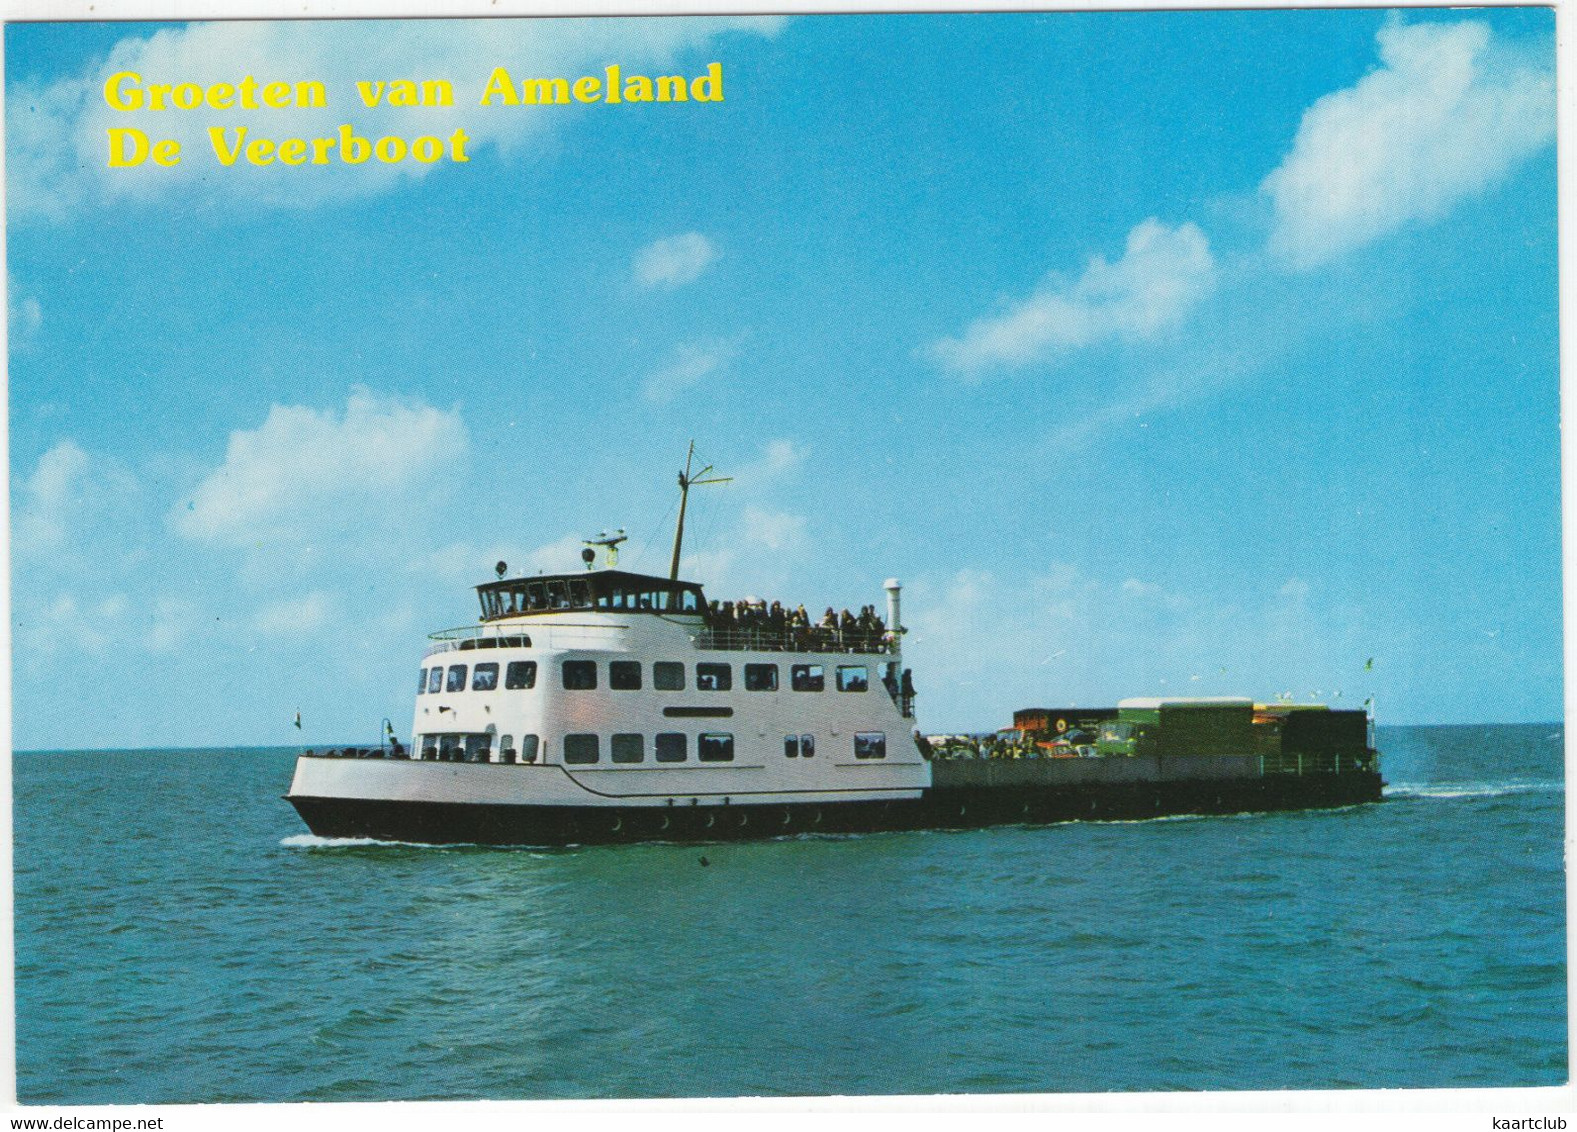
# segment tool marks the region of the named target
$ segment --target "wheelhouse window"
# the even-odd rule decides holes
[[[778,668],[776,664],[757,663],[745,665],[744,676],[744,686],[747,691],[776,691],[778,687]]]
[[[547,582],[547,589],[548,607],[552,610],[568,609],[570,604],[568,588],[566,582],[562,580],[552,580]]]
[[[475,666],[472,683],[472,690],[479,691],[491,691],[497,688],[499,665],[495,662],[479,663]]]
[[[729,762],[734,760],[734,735],[725,733],[703,733],[698,738],[698,762]]]
[[[822,665],[798,664],[791,667],[791,686],[793,691],[802,692],[818,692],[824,690],[825,682],[825,671]]]
[[[837,666],[837,686],[839,691],[848,692],[865,692],[868,688],[868,670],[866,666]]]
[[[636,733],[622,733],[611,736],[610,755],[612,763],[625,764],[644,762],[644,735]]]
[[[539,737],[534,734],[521,735],[520,754],[520,762],[529,764],[537,762],[539,750]]]
[[[457,665],[448,667],[446,691],[450,693],[464,691],[466,686],[467,666],[463,665]]]
[[[597,688],[597,670],[595,661],[587,660],[565,660],[562,665],[562,673],[563,687],[568,690],[590,690]]]
[[[441,691],[443,682],[444,670],[441,666],[430,669],[429,680],[427,691],[430,693],[437,693]]]
[[[696,668],[696,689],[703,691],[730,691],[732,686],[732,667],[726,663],[697,663]]]
[[[537,673],[537,661],[512,661],[507,664],[505,675],[505,688],[511,690],[530,689],[534,687]]]
[[[655,760],[661,763],[685,762],[687,758],[688,738],[685,733],[660,733],[655,736],[654,744]]]
[[[596,764],[599,760],[599,740],[597,734],[567,734],[564,738],[564,763],[574,765]]]
[[[642,686],[642,664],[637,661],[610,661],[609,666],[609,688],[616,690],[640,690]]]
[[[856,733],[854,737],[854,754],[857,759],[885,759],[885,733]]]
[[[428,679],[428,669],[422,668],[419,676],[417,692],[418,695],[423,694],[426,690]]]
[[[653,685],[656,690],[667,691],[681,691],[685,689],[685,665],[681,662],[659,661],[653,663]]]

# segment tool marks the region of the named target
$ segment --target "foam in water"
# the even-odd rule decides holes
[[[1565,788],[1561,782],[1502,782],[1498,783],[1435,783],[1425,784],[1397,783],[1389,785],[1384,792],[1387,798],[1406,798],[1410,797],[1440,799],[1494,797],[1515,794],[1561,792]]]
[[[371,838],[328,838],[309,833],[284,837],[280,842],[281,847],[298,848],[334,848],[379,845],[403,844],[396,842],[382,841]]]

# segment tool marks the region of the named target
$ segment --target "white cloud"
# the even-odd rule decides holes
[[[466,132],[472,157],[487,146],[514,153],[570,117],[606,108],[478,105],[492,68],[505,66],[513,79],[599,75],[610,62],[622,63],[626,73],[699,73],[716,38],[730,30],[773,36],[783,21],[772,17],[686,18],[256,21],[198,23],[125,38],[87,70],[41,88],[20,84],[6,91],[8,204],[13,213],[65,216],[75,207],[126,198],[148,199],[170,192],[216,201],[234,197],[293,207],[370,195],[449,165],[414,162],[284,166],[218,165],[207,129],[248,126],[252,137],[333,137],[346,122],[371,141],[386,135],[448,139],[457,128]],[[105,81],[123,70],[141,74],[145,83],[237,84],[249,74],[260,82],[318,80],[325,84],[326,107],[244,110],[112,110],[105,101]],[[181,143],[181,162],[172,168],[109,169],[107,129],[128,126]],[[451,81],[453,106],[366,108],[355,83],[400,79]]]
[[[1275,207],[1275,225],[1269,243],[1272,252],[1300,269],[1318,265],[1409,223],[1436,220],[1460,200],[1487,188],[1552,140],[1555,126],[1553,75],[1497,49],[1486,24],[1470,21],[1453,24],[1388,24],[1377,34],[1382,65],[1352,87],[1324,96],[1306,111],[1289,155],[1261,184]]]
[[[749,505],[742,514],[740,522],[743,539],[772,551],[794,551],[802,548],[806,542],[807,519],[803,516],[780,511],[769,510]]]
[[[276,601],[259,609],[252,619],[252,627],[258,633],[269,636],[287,637],[307,635],[323,627],[332,615],[333,599],[322,591],[314,591],[301,597]]]
[[[84,604],[74,594],[62,593],[47,602],[25,603],[19,602],[15,611],[18,643],[24,654],[40,657],[86,653],[96,657],[105,656],[112,642],[121,639],[123,621],[129,605],[126,595],[118,593]]]
[[[12,350],[24,350],[30,347],[42,325],[43,311],[38,299],[28,294],[8,274],[7,279],[7,332],[8,344]]]
[[[699,233],[692,232],[659,240],[641,250],[634,258],[633,269],[636,282],[645,288],[675,288],[693,281],[718,258],[719,252],[711,240]]]
[[[742,336],[729,339],[712,339],[701,342],[680,344],[675,350],[673,360],[663,369],[647,378],[643,386],[643,393],[647,400],[659,403],[671,401],[682,392],[723,369],[738,356],[742,342]]]
[[[171,653],[187,641],[200,626],[200,612],[196,604],[187,599],[165,596],[155,600],[152,613],[152,624],[143,642],[151,653]]]
[[[60,440],[42,455],[32,474],[18,484],[13,504],[12,548],[20,556],[34,556],[89,549],[77,544],[87,526],[107,517],[126,518],[139,489],[135,478],[112,462],[91,458],[74,440]]]
[[[998,315],[975,320],[960,337],[940,340],[929,347],[930,356],[947,368],[970,376],[992,367],[1027,364],[1110,339],[1145,339],[1178,322],[1193,306],[1211,293],[1215,285],[1215,264],[1205,235],[1191,222],[1171,229],[1153,217],[1131,229],[1123,257],[1114,263],[1095,255],[1077,281],[1049,278],[1036,293]]]
[[[360,387],[351,393],[344,414],[275,404],[260,427],[231,433],[224,463],[200,483],[190,497],[170,513],[176,531],[196,540],[247,546],[298,539],[377,518],[398,520],[401,507],[414,507],[420,491],[437,489],[440,475],[463,460],[468,438],[458,410],[443,411],[421,403],[382,397]]]

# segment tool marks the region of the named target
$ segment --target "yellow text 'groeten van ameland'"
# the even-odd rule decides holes
[[[374,159],[382,164],[468,162],[469,135],[460,127],[445,135],[363,137],[350,122],[326,136],[278,138],[253,134],[251,126],[209,126],[206,131],[214,158],[224,167],[277,165],[305,167],[335,164],[360,165]],[[477,106],[487,108],[586,104],[723,103],[723,64],[714,62],[694,77],[625,75],[620,64],[608,65],[600,77],[514,79],[504,67],[495,68],[485,82]],[[328,108],[326,84],[316,80],[258,82],[251,74],[237,82],[208,84],[148,82],[137,72],[121,71],[109,77],[103,91],[108,107],[121,112],[218,111]],[[356,81],[358,99],[366,108],[439,109],[454,106],[454,87],[448,80]],[[138,127],[110,127],[108,133],[108,167],[133,168],[149,162],[166,168],[180,164],[183,157],[179,140],[153,137]]]

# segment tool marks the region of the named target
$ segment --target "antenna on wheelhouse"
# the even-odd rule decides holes
[[[677,581],[679,566],[688,492],[690,486],[730,482],[733,477],[716,477],[709,479],[702,478],[712,471],[712,465],[707,465],[692,477],[691,471],[694,449],[693,439],[689,445],[685,469],[678,475],[678,482],[681,489],[681,500],[676,529],[670,572],[670,581]]]
[[[593,569],[595,562],[595,547],[603,547],[605,554],[605,567],[610,568],[616,567],[618,560],[618,546],[628,538],[623,528],[619,528],[611,537],[607,531],[602,531],[596,539],[584,539],[585,548],[582,552],[582,557],[588,570]]]

